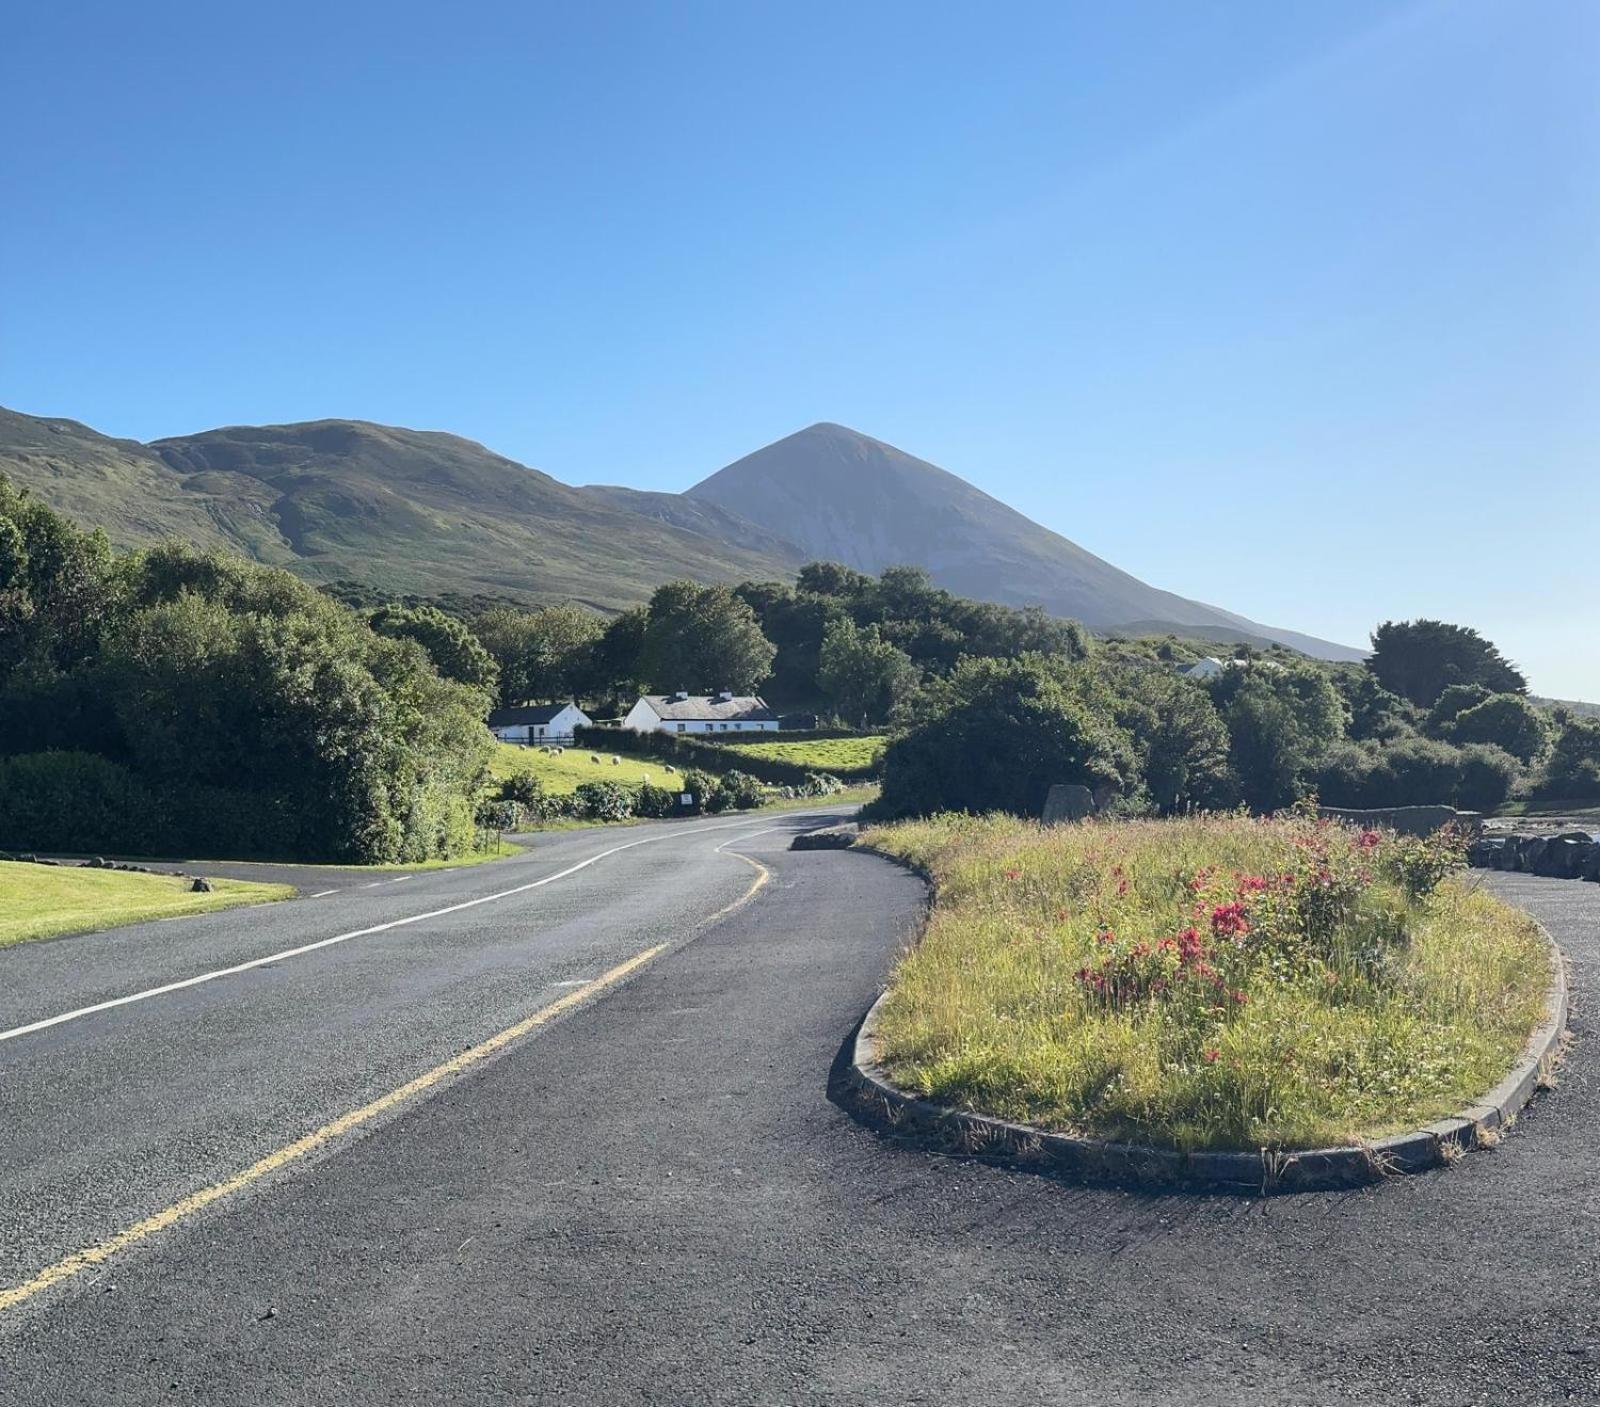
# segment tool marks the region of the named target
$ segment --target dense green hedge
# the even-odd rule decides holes
[[[804,786],[818,769],[814,766],[787,760],[763,757],[694,736],[654,732],[640,733],[625,728],[592,727],[575,728],[575,747],[661,759],[684,768],[701,768],[716,772],[728,771],[732,767],[773,786]],[[762,741],[801,741],[812,735],[778,732],[762,735]],[[755,734],[745,733],[736,735],[748,741]],[[856,736],[848,733],[835,733],[830,736]]]

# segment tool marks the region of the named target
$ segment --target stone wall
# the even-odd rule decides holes
[[[1555,878],[1580,879],[1600,883],[1600,838],[1588,831],[1570,830],[1541,835],[1484,835],[1475,840],[1469,852],[1469,863],[1476,867],[1526,873]]]

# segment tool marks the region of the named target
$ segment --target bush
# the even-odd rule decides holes
[[[148,853],[162,830],[153,795],[126,770],[102,757],[83,752],[57,751],[0,759],[0,849],[80,852]]]
[[[1505,803],[1520,772],[1517,760],[1502,749],[1491,745],[1473,744],[1461,749],[1454,803],[1460,808],[1487,812],[1495,810]]]
[[[1097,716],[1074,695],[1061,671],[1040,660],[1027,657],[1016,661],[966,661],[955,671],[944,707],[891,743],[885,753],[883,791],[876,809],[885,817],[923,815],[947,811],[1000,812],[1038,816],[1053,782],[1122,787],[1118,758],[1129,753],[1128,741],[1112,723]]]
[[[633,810],[636,815],[649,818],[665,818],[676,814],[679,809],[678,794],[666,788],[649,783],[644,783],[638,787],[634,795]]]
[[[628,790],[616,783],[607,781],[584,782],[575,788],[573,795],[579,813],[584,819],[613,822],[627,819],[632,813],[632,798]]]
[[[689,809],[696,811],[713,812],[721,808],[717,802],[718,784],[717,779],[709,773],[698,769],[691,769],[682,775],[682,791],[692,796],[693,800]]]
[[[1565,714],[1535,793],[1536,799],[1547,801],[1600,801],[1600,721]]]
[[[500,799],[518,803],[533,812],[537,809],[544,796],[544,787],[540,778],[530,770],[521,770],[502,780],[499,791]]]
[[[1447,736],[1458,744],[1476,743],[1491,744],[1501,748],[1525,764],[1532,762],[1544,751],[1548,738],[1544,714],[1523,696],[1515,694],[1496,694],[1461,711],[1448,727]]]
[[[760,807],[764,799],[759,781],[748,773],[734,770],[723,775],[718,795],[726,799],[726,804],[736,809],[746,810]]]

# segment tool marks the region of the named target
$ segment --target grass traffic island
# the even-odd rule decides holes
[[[191,893],[192,878],[73,866],[52,866],[21,862],[0,862],[0,948],[29,940],[112,928],[154,919],[190,915],[287,898],[295,894],[292,886],[210,878],[211,892]]]
[[[872,828],[863,843],[924,870],[936,891],[923,939],[901,959],[871,1020],[872,1057],[895,1089],[942,1111],[968,1111],[1074,1142],[1153,1152],[1152,1181],[1221,1152],[1244,1153],[1269,1168],[1300,1150],[1371,1149],[1454,1114],[1503,1081],[1551,1014],[1552,950],[1539,925],[1460,875],[1461,845],[1451,838],[1411,839],[1299,817],[1260,821],[1237,817],[1085,824],[1047,829],[1011,818],[950,817]],[[1473,1128],[1455,1131],[1433,1162],[1472,1140]]]

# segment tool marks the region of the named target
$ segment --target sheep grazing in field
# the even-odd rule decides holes
[[[676,775],[677,769],[672,764],[667,764],[665,767],[665,771],[669,774]]]
[[[600,762],[599,756],[595,754],[590,754],[589,759],[592,764],[598,765]]]
[[[610,761],[611,761],[611,765],[616,766],[620,765],[620,757],[616,755],[612,755]]]

